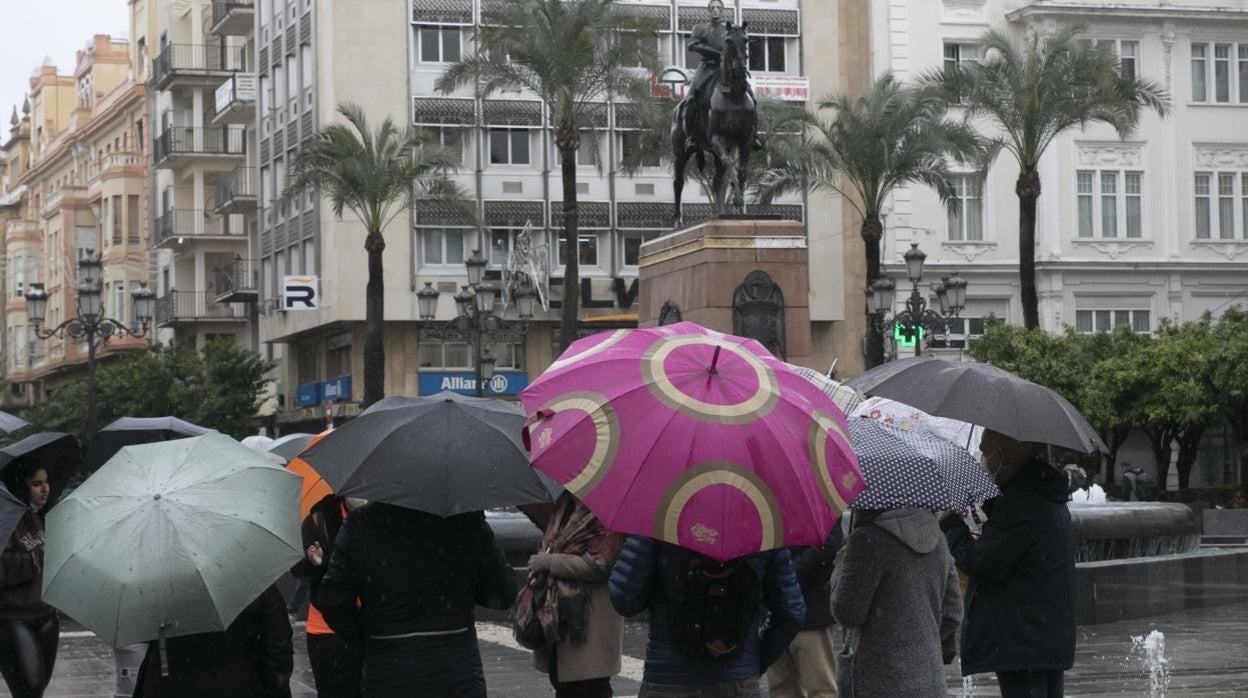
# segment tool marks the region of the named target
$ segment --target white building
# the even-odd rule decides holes
[[[976,39],[989,27],[1001,27],[1018,36],[1031,29],[1043,33],[1062,23],[1084,24],[1090,37],[1114,43],[1125,69],[1166,86],[1172,97],[1172,112],[1164,119],[1146,112],[1136,133],[1124,142],[1109,127],[1097,126],[1062,137],[1046,152],[1040,166],[1043,191],[1039,201],[1036,259],[1041,326],[1052,331],[1067,325],[1089,332],[1125,325],[1145,333],[1155,330],[1162,318],[1188,322],[1211,310],[1215,315],[1236,302],[1248,305],[1248,0],[1140,0],[1109,3],[1090,0],[872,0],[873,70],[910,78],[950,61],[976,59]],[[1007,153],[989,171],[981,192],[970,179],[963,183],[963,215],[948,216],[931,189],[916,186],[897,193],[887,218],[884,257],[888,274],[903,280],[902,254],[915,242],[926,252],[930,280],[956,270],[970,283],[962,333],[975,334],[989,313],[1022,324],[1018,276],[1018,201],[1013,190],[1019,168]],[[1216,440],[1210,442],[1193,477],[1193,485],[1235,481],[1234,468]],[[1130,443],[1119,462],[1152,464],[1146,445]]]

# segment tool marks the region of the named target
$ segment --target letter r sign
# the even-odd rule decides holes
[[[282,309],[288,311],[311,310],[319,307],[319,282],[317,276],[284,276],[283,287],[283,296]]]

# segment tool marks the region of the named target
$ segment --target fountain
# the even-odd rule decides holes
[[[1200,548],[1200,526],[1195,514],[1188,506],[1182,504],[1154,502],[1107,502],[1102,498],[1100,503],[1081,503],[1073,497],[1069,508],[1073,524],[1079,533],[1078,562],[1088,562],[1168,555],[1191,552]],[[1083,501],[1096,501],[1085,495]]]
[[[1165,654],[1165,637],[1163,633],[1155,629],[1145,636],[1132,636],[1132,653],[1138,655],[1149,681],[1149,698],[1163,698],[1170,682],[1169,661]]]

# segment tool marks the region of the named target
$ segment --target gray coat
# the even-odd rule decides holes
[[[872,523],[854,530],[848,538],[844,558],[833,575],[832,610],[837,622],[848,630],[847,645],[854,650],[854,658],[848,662],[843,652],[838,658],[838,683],[842,696],[857,698],[881,697],[935,698],[946,695],[944,667],[956,654],[957,632],[963,609],[954,563],[935,518],[930,512],[914,509],[885,511]]]

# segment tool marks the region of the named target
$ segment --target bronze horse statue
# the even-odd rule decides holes
[[[717,198],[723,192],[726,176],[732,184],[732,207],[738,213],[743,213],[746,174],[758,128],[757,106],[748,82],[748,22],[736,27],[730,21],[727,25],[722,55],[715,57],[713,48],[703,55],[713,61],[718,58],[718,76],[708,84],[706,96],[690,93],[673,112],[671,123],[671,142],[675,167],[674,178],[675,204],[673,220],[674,228],[682,225],[682,199],[686,167],[690,158],[696,156],[700,170],[705,168],[704,152],[711,152],[715,166],[713,192]],[[731,158],[733,149],[738,152],[735,167]],[[690,124],[691,133],[687,132],[686,123]]]

